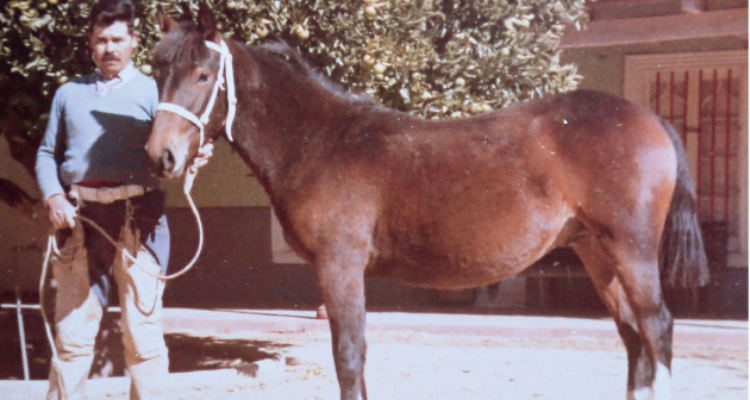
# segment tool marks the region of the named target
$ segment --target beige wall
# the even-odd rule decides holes
[[[648,54],[679,53],[702,51],[734,50],[747,49],[747,41],[741,38],[725,37],[723,38],[681,41],[659,44],[646,44],[608,47],[595,47],[576,49],[570,49],[563,51],[561,59],[563,63],[574,63],[578,65],[578,71],[584,78],[579,88],[600,90],[620,95],[624,94],[625,55]]]
[[[237,153],[233,151],[229,142],[223,137],[215,143],[214,155],[207,166],[201,169],[197,177],[191,194],[197,207],[247,207],[270,206],[270,201],[264,190],[249,168]],[[165,181],[164,186],[167,193],[167,207],[187,207],[188,205],[182,190],[182,180],[177,181]]]

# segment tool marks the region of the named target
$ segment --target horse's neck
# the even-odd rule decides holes
[[[242,119],[246,129],[245,133],[238,133],[238,146],[245,159],[270,192],[275,180],[284,179],[283,173],[302,163],[309,162],[328,153],[335,144],[338,137],[354,123],[362,113],[363,105],[354,100],[350,99],[318,81],[301,76],[283,76],[279,70],[267,71],[268,65],[258,66],[258,75],[251,79],[245,79],[241,81],[242,88],[238,88],[238,119]]]

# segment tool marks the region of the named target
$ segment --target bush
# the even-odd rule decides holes
[[[460,1],[438,0],[361,0],[341,1],[301,0],[215,0],[207,2],[215,10],[221,31],[239,42],[256,43],[272,36],[283,39],[301,51],[307,60],[342,86],[356,92],[367,93],[386,106],[427,117],[457,117],[486,111],[519,101],[574,89],[580,80],[574,65],[561,65],[557,48],[566,21],[578,25],[587,19],[583,0],[490,0]],[[45,117],[54,90],[67,80],[90,72],[94,67],[87,45],[86,29],[91,2],[78,0],[9,0],[0,12],[0,90],[7,95],[0,97],[0,127],[12,140],[37,141],[46,123]],[[169,0],[155,2],[134,0],[137,16],[136,29],[141,33],[142,45],[135,57],[143,72],[149,72],[149,53],[158,39],[155,8],[159,2],[174,18],[179,18],[182,8],[179,3]],[[197,1],[190,1],[189,7],[197,13]]]

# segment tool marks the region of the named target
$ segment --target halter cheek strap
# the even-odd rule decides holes
[[[220,89],[226,89],[228,106],[225,124],[225,130],[229,141],[234,141],[231,130],[236,111],[236,106],[237,102],[236,95],[233,69],[232,56],[224,40],[221,40],[219,44],[209,41],[204,42],[209,49],[219,52],[220,56],[218,75],[216,82],[212,90],[211,96],[204,112],[200,117],[181,106],[173,103],[163,102],[158,104],[156,110],[162,110],[174,113],[188,120],[198,127],[200,131],[200,147],[202,147],[205,141],[205,127],[209,121],[209,117],[212,111]]]

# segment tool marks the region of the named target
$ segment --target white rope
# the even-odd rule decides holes
[[[62,369],[60,365],[57,350],[48,317],[44,307],[45,302],[44,297],[44,291],[47,275],[48,267],[53,251],[59,254],[56,241],[55,235],[51,234],[48,239],[48,244],[42,266],[39,290],[39,296],[40,308],[43,319],[46,336],[50,345],[52,354],[50,362],[52,367],[55,371],[55,375],[57,379],[58,391],[67,399],[67,392],[64,381],[62,378]]]
[[[216,82],[213,87],[209,101],[200,119],[203,124],[207,124],[209,121],[210,114],[212,111],[216,100],[218,96],[219,89],[224,87],[224,77],[226,58],[225,53],[221,47],[217,49],[213,47],[214,43],[212,42],[206,42],[209,48],[213,49],[219,52],[220,57],[219,64],[219,68],[217,74]],[[212,45],[208,45],[209,43]]]
[[[225,69],[224,73],[225,73],[227,84],[226,91],[227,89],[227,100],[228,104],[227,115],[225,125],[225,129],[227,137],[230,142],[233,141],[232,126],[236,113],[236,109],[237,101],[233,67],[233,58],[225,42],[222,39],[221,44],[222,51],[226,58]]]

